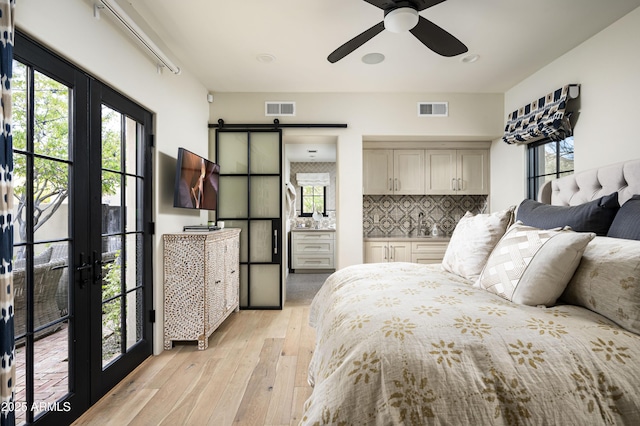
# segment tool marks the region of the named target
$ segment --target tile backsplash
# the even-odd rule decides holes
[[[438,226],[440,235],[450,236],[453,231],[458,220],[468,211],[477,214],[487,212],[487,196],[483,195],[364,195],[363,200],[363,228],[365,237],[392,237],[417,235],[419,212],[424,212],[423,224],[426,224],[427,233],[431,230],[434,223]]]

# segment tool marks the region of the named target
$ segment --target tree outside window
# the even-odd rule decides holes
[[[547,139],[528,145],[528,177],[527,175],[528,198],[532,199],[536,199],[540,188],[545,182],[574,173],[574,141],[573,136],[571,136],[559,141],[552,141]]]
[[[326,215],[325,199],[326,199],[326,188],[323,186],[302,186],[301,216],[311,216],[315,210],[316,211]]]

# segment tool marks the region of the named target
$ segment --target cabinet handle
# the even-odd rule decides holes
[[[463,187],[462,183],[461,178],[458,178],[457,181],[457,190],[459,191],[463,189]]]
[[[395,248],[394,246],[390,246],[390,255],[389,260],[392,261],[394,260],[394,254]]]
[[[278,232],[276,228],[274,231],[274,255],[277,255],[278,253]]]
[[[392,178],[389,178],[389,191],[392,191],[393,189],[392,182]]]
[[[399,183],[398,178],[395,178],[395,191],[398,191],[399,189]]]
[[[384,256],[383,260],[387,260],[388,258],[388,248],[386,245],[384,248]]]
[[[451,188],[454,192],[456,189],[456,180],[457,179],[453,178],[451,180]]]

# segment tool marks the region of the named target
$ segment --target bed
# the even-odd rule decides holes
[[[310,322],[316,331],[316,345],[309,367],[309,380],[314,390],[306,403],[302,424],[319,425],[427,425],[431,424],[470,425],[559,425],[640,424],[640,196],[640,159],[580,173],[551,182],[541,189],[539,202],[522,203],[516,208],[485,215],[465,215],[455,230],[441,266],[404,263],[354,265],[332,273],[314,299],[310,311]]]

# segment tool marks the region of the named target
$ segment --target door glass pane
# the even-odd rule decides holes
[[[280,302],[280,264],[274,264],[272,265],[251,265],[251,292],[250,294],[252,306],[278,306]],[[254,278],[259,277],[259,279]]]
[[[115,299],[103,304],[102,309],[102,362],[103,368],[118,357],[122,353],[121,348],[122,329],[121,324],[121,297]],[[103,297],[107,297],[107,293],[103,287]]]
[[[251,218],[276,218],[280,216],[280,176],[259,176],[257,177],[251,177],[251,193],[250,197],[251,213]]]
[[[219,187],[219,206],[218,217],[227,218],[246,218],[248,214],[247,185],[247,177],[224,176],[220,176]]]
[[[244,307],[248,307],[248,265],[244,264],[243,266],[241,263],[240,268],[240,306]]]
[[[220,132],[218,137],[219,155],[217,161],[220,166],[220,174],[246,174],[248,171],[248,135],[244,132]]]
[[[118,112],[102,104],[102,130],[101,134],[102,140],[102,169],[121,171],[121,137],[122,115]]]
[[[143,251],[142,248],[143,239],[141,234],[129,234],[126,238],[127,245],[126,252],[125,272],[126,274],[126,284],[125,289],[130,290],[142,286],[142,281],[143,259],[142,255]]]
[[[34,152],[40,154],[65,160],[69,160],[69,87],[36,71],[34,77]]]
[[[127,329],[126,338],[126,344],[127,350],[130,348],[142,339],[143,334],[142,330],[144,322],[143,315],[144,311],[143,306],[143,289],[137,289],[126,294],[126,331]]]
[[[142,168],[137,153],[139,143],[139,139],[138,135],[139,131],[139,127],[137,122],[129,117],[125,117],[125,139],[127,142],[125,145],[125,172],[129,174],[142,175]]]
[[[117,233],[123,231],[122,224],[121,200],[120,196],[121,192],[121,173],[102,171],[102,214],[103,218],[102,223],[102,232],[109,234]]]
[[[241,230],[240,235],[240,262],[248,262],[248,231],[247,233],[248,226],[248,222],[245,220],[225,220],[225,228],[238,228]]]
[[[272,262],[274,249],[273,244],[273,236],[272,221],[252,220],[250,228],[250,262]]]
[[[69,167],[67,163],[43,158],[34,158],[33,201],[35,210],[33,216],[35,233],[34,238],[38,241],[66,238],[69,234],[68,230],[69,218],[68,200],[69,190]]]
[[[11,82],[12,96],[12,122],[11,126],[13,141],[13,149],[26,150],[27,116],[27,83],[26,79],[27,67],[23,64],[17,61],[13,61],[13,77]],[[15,162],[14,169],[15,171]]]
[[[252,132],[250,145],[251,147],[251,174],[280,174],[280,146],[279,133],[273,132]]]
[[[142,226],[141,220],[137,220],[137,209],[135,208],[136,204],[138,183],[141,183],[141,179],[133,176],[125,176],[125,200],[126,206],[132,206],[129,208],[125,209],[126,218],[125,219],[125,231],[130,232],[140,231]]]

